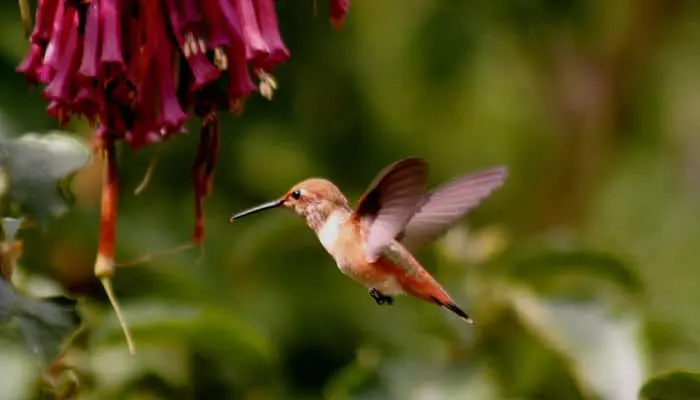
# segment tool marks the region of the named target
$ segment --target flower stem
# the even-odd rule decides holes
[[[95,266],[95,275],[100,278],[111,278],[114,273],[114,262],[116,231],[116,217],[118,205],[118,169],[116,159],[114,139],[111,137],[105,137],[102,141],[102,148],[105,159],[103,177],[101,203],[100,231],[99,235],[98,256]]]
[[[128,349],[131,355],[135,355],[135,347],[130,330],[126,321],[122,313],[115,293],[112,286],[110,278],[101,278],[100,280],[106,293],[115,312],[116,316],[124,334]]]
[[[200,135],[200,140],[192,170],[192,177],[195,199],[195,225],[192,237],[193,242],[197,244],[203,244],[205,227],[204,226],[204,199],[211,191],[215,166],[219,148],[220,133],[218,115],[213,111],[204,117]]]
[[[18,0],[23,28],[24,29],[25,37],[29,37],[31,32],[32,20],[31,9],[29,0]]]
[[[150,261],[159,256],[177,253],[184,251],[195,246],[196,244],[192,242],[188,242],[174,247],[161,250],[145,254],[142,256],[130,261],[117,263],[115,266],[120,267],[130,267],[144,263]]]
[[[154,154],[149,164],[142,180],[139,184],[134,191],[134,195],[139,195],[142,191],[146,189],[150,181],[156,166],[157,166],[162,150],[162,146],[157,146]]]
[[[94,270],[95,275],[100,279],[109,300],[114,310],[125,337],[130,354],[135,354],[135,349],[131,334],[118,302],[111,283],[111,278],[114,274],[115,264],[114,260],[116,232],[116,219],[118,204],[118,171],[115,146],[113,136],[109,135],[102,140],[102,148],[105,157],[104,168],[104,174],[102,186],[102,200],[98,252]]]

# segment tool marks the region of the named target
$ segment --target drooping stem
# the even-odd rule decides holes
[[[152,260],[159,256],[168,255],[181,252],[189,249],[196,245],[192,242],[188,242],[171,248],[169,248],[145,254],[133,260],[125,262],[116,263],[115,266],[120,267],[131,267],[137,265],[139,265]]]
[[[211,191],[215,166],[219,148],[219,123],[218,118],[215,112],[212,112],[203,118],[203,123],[200,135],[200,140],[192,170],[192,179],[195,197],[195,225],[192,239],[194,243],[202,245],[204,238],[204,199]]]
[[[139,195],[142,191],[146,189],[146,188],[150,182],[153,173],[158,163],[162,150],[162,146],[157,146],[155,152],[155,153],[152,157],[151,161],[149,164],[142,180],[139,184],[134,191],[134,195]]]
[[[99,278],[111,278],[114,273],[114,262],[116,231],[116,217],[118,206],[118,168],[116,159],[114,139],[108,135],[102,140],[102,149],[104,157],[103,176],[101,202],[100,230],[99,235],[98,254],[94,273]]]
[[[25,37],[29,37],[31,32],[32,21],[31,8],[28,0],[19,0],[19,4],[21,19],[25,35]]]
[[[115,264],[114,260],[116,235],[116,221],[118,206],[118,170],[114,137],[108,133],[103,139],[102,146],[104,157],[104,172],[102,186],[102,196],[99,239],[97,255],[94,272],[101,282],[112,306],[125,336],[129,352],[135,355],[135,348],[130,331],[123,315],[111,283],[111,278],[114,274]]]
[[[198,262],[203,258],[204,250],[203,244],[205,231],[204,210],[204,199],[210,192],[212,188],[214,171],[219,148],[220,133],[218,117],[215,111],[211,110],[203,116],[200,140],[192,169],[192,180],[194,192],[195,219],[193,232],[191,241],[174,247],[146,254],[133,260],[116,264],[112,261],[112,266],[129,267],[141,264],[151,260],[158,256],[167,255],[186,250],[195,246],[200,246],[200,255]]]
[[[115,293],[112,286],[110,278],[101,278],[100,280],[113,308],[116,316],[124,334],[128,349],[131,355],[135,355],[135,347],[130,330],[127,323],[125,318],[122,313]]]

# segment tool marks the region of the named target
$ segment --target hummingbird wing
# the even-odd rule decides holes
[[[354,219],[368,222],[368,231],[365,244],[365,257],[368,262],[374,262],[403,229],[414,214],[421,200],[426,195],[426,188],[428,165],[422,158],[410,157],[398,161],[390,165],[380,172],[362,196],[353,215]]]
[[[476,172],[471,174],[459,177],[444,184],[428,193],[421,202],[419,209],[406,225],[404,230],[397,239],[408,249],[415,249],[435,240],[450,228],[461,218],[478,205],[496,189],[502,185],[507,176],[507,168],[502,166]]]

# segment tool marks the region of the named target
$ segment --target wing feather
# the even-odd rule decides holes
[[[415,249],[435,240],[449,229],[461,218],[477,206],[495,190],[501,186],[507,177],[507,168],[502,166],[473,173],[465,176],[459,177],[440,186],[429,193],[422,200],[418,210],[408,222],[398,239],[407,249]]]
[[[382,252],[397,236],[404,228],[415,212],[421,200],[425,196],[428,168],[427,164],[422,158],[410,157],[398,161],[390,165],[379,173],[360,200],[353,217],[368,222],[368,232],[365,245],[365,256],[368,262],[375,262]]]

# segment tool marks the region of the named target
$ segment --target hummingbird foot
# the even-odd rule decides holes
[[[378,305],[392,305],[394,300],[391,296],[388,296],[384,295],[374,288],[369,289],[369,295],[375,300]]]

